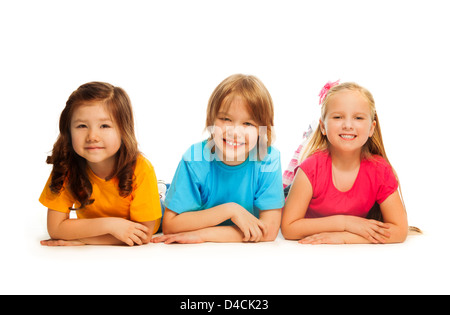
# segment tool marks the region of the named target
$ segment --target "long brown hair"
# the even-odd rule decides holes
[[[72,117],[75,109],[82,105],[86,105],[95,102],[102,102],[110,113],[118,127],[121,137],[121,145],[116,155],[116,162],[113,172],[106,180],[117,177],[118,181],[119,195],[125,197],[131,194],[132,190],[134,169],[139,152],[134,131],[134,119],[130,100],[127,94],[123,89],[104,82],[91,82],[82,85],[70,95],[60,116],[59,127],[60,133],[53,147],[52,155],[47,157],[46,163],[53,164],[50,186],[52,193],[58,194],[65,185],[73,196],[81,205],[77,208],[69,208],[73,210],[79,210],[95,201],[90,199],[92,192],[92,186],[88,177],[86,160],[78,155],[73,149],[70,128]]]

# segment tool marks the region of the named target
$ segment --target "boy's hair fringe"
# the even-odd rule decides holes
[[[260,137],[267,137],[267,147],[270,147],[274,140],[273,130],[274,120],[274,110],[272,97],[269,92],[260,79],[252,75],[234,74],[223,80],[215,89],[209,99],[207,108],[206,123],[205,129],[212,127],[217,116],[222,107],[227,108],[236,96],[242,97],[247,107],[248,111],[252,116],[258,125],[267,127],[266,135],[260,135]]]

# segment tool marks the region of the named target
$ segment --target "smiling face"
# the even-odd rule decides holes
[[[247,158],[251,150],[256,146],[258,139],[258,126],[249,113],[246,104],[240,96],[235,96],[227,108],[222,105],[214,122],[214,128],[213,139],[218,157],[227,165],[238,165],[244,162]]]
[[[100,177],[105,178],[113,171],[115,163],[115,156],[121,145],[121,136],[115,122],[107,110],[104,104],[100,102],[96,102],[82,105],[75,109],[72,117],[70,126],[72,143],[74,150],[77,154],[86,159],[87,163],[94,173]]]
[[[359,91],[347,90],[343,90],[333,95],[329,102],[327,112],[323,120],[319,121],[322,134],[326,135],[329,143],[331,150],[337,150],[343,152],[361,152],[362,147],[373,134],[376,123],[372,118],[369,104],[367,100]]]

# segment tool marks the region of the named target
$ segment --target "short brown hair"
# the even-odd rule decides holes
[[[265,86],[257,77],[251,75],[235,74],[228,77],[224,80],[216,87],[211,96],[208,103],[206,119],[206,128],[213,126],[216,118],[222,106],[228,107],[235,96],[240,96],[244,101],[250,114],[255,122],[260,126],[267,126],[267,148],[273,143],[272,134],[272,129],[274,122],[274,115],[273,102],[270,94]]]

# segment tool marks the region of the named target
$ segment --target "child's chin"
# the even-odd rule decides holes
[[[244,162],[246,159],[246,154],[244,153],[240,153],[242,154],[226,154],[225,157],[226,160],[224,161],[233,162]]]

